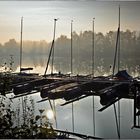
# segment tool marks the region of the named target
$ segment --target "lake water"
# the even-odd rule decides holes
[[[100,104],[100,99],[99,97],[95,97],[95,123],[96,121],[95,128],[96,126],[95,134],[96,136],[104,138],[109,138],[114,139],[118,138],[116,125],[114,111],[113,105],[108,108],[102,112],[97,111],[102,107]],[[84,134],[89,135],[93,135],[93,121],[92,116],[93,112],[92,101],[92,97],[88,97],[74,103],[74,118],[75,132]],[[140,129],[131,129],[133,125],[133,100],[122,99],[120,100],[121,108],[121,112],[120,116],[121,126],[120,125],[121,131],[120,129],[121,138],[128,138],[132,139],[136,138],[140,138]],[[56,100],[55,102],[56,106],[57,124],[57,129],[72,131],[72,106],[71,104],[64,106],[59,106],[65,101],[63,100]],[[35,101],[36,115],[38,112],[39,114],[38,109],[44,109],[49,110],[50,108],[48,101],[41,103],[36,103],[36,100],[37,101],[41,100],[40,93],[36,93],[36,94],[31,95],[32,97]],[[44,73],[45,67],[41,66],[27,65],[30,66],[28,67],[33,66],[34,68],[33,72],[38,72],[36,73],[42,74]],[[55,122],[53,119],[49,119],[51,123],[52,121],[54,129],[56,126],[55,127]],[[82,69],[80,69],[80,74],[82,74]],[[58,70],[54,68],[54,71],[57,72]],[[19,67],[18,67],[16,71],[19,71]],[[50,73],[50,66],[49,69],[48,73]],[[26,65],[22,64],[24,65],[22,66],[28,66]],[[17,99],[15,99],[16,103]],[[116,106],[117,108],[117,104],[116,102]],[[87,74],[89,73],[88,71]]]

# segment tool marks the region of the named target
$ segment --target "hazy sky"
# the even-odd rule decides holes
[[[3,43],[14,37],[18,42],[20,38],[20,19],[22,15],[24,17],[23,40],[42,40],[51,41],[53,34],[53,18],[60,18],[57,22],[56,38],[62,34],[70,36],[70,24],[71,20],[74,20],[73,25],[73,29],[78,33],[81,31],[88,30],[92,30],[92,20],[95,16],[95,32],[102,32],[104,33],[110,30],[117,30],[118,22],[118,6],[120,3],[121,9],[121,29],[124,30],[128,29],[135,30],[140,30],[140,1],[122,2],[117,1],[113,2],[94,1],[88,0],[90,1],[79,0],[81,1],[0,1],[0,42]]]

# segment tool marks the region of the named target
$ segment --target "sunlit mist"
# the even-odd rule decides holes
[[[33,70],[30,71],[30,70],[26,72],[31,73],[38,73],[39,75],[43,75],[45,71],[45,67],[39,66],[33,67]],[[48,69],[47,74],[50,74],[51,72],[51,66],[48,66]],[[15,71],[16,72],[20,72],[20,68],[19,65]],[[54,67],[53,71],[54,73],[58,73],[57,69],[56,71]],[[27,67],[26,65],[25,67]]]

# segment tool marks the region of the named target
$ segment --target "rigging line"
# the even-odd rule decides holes
[[[51,56],[54,43],[54,39],[52,42],[51,49],[50,50],[48,59],[45,71],[44,75],[45,77],[48,69],[48,68],[50,60],[50,58]]]
[[[54,49],[54,45],[53,43],[52,54],[52,61],[51,74],[53,74],[54,61],[54,52],[55,54]],[[55,38],[56,26],[56,21],[59,19],[54,19],[54,32],[53,39],[55,42]]]
[[[118,28],[119,26],[119,31],[118,44],[118,72],[120,68],[120,4],[119,6],[119,23]]]
[[[120,65],[120,26],[118,32],[119,32],[118,35],[118,71],[119,73]]]
[[[74,103],[72,101],[72,129],[74,133]]]
[[[54,46],[53,44],[52,53],[52,61],[51,70],[51,74],[53,74],[53,70],[54,62]]]
[[[51,47],[49,54],[49,55],[47,63],[44,75],[45,77],[48,69],[48,68],[51,56],[52,55],[52,65],[51,74],[53,71],[53,67],[54,55],[54,45],[55,37],[56,25],[56,21],[59,19],[54,19],[54,32],[53,39]],[[52,53],[53,53],[53,54],[52,54]]]
[[[116,122],[117,132],[119,140],[120,138],[120,133],[118,124],[117,113],[115,104],[113,104],[115,116]]]
[[[117,36],[116,45],[114,58],[113,69],[113,75],[111,76],[114,76],[116,63],[117,52],[118,48],[118,44],[119,32],[119,28],[118,26]]]

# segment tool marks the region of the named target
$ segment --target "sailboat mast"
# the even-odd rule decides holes
[[[119,29],[119,33],[118,44],[118,73],[120,69],[120,4],[119,6],[119,24],[118,22],[119,26],[118,24]],[[118,101],[118,125],[119,135],[118,136],[120,140],[120,133],[121,131],[120,132],[121,128],[121,123],[120,116],[121,112],[120,108],[121,110],[120,105],[120,101]]]
[[[119,35],[118,38],[119,36],[118,41],[118,72],[120,69],[120,4],[119,7],[119,21],[118,25],[119,29]]]
[[[71,55],[71,74],[73,74],[73,20],[71,20],[71,53],[70,51]],[[74,103],[72,101],[72,130],[74,133]]]
[[[118,30],[117,35],[116,46],[114,59],[113,70],[113,75],[111,76],[114,76],[116,63],[117,55],[118,53],[118,73],[120,69],[120,4],[119,6],[119,17]],[[120,125],[121,127],[120,122],[120,112],[121,114],[120,109],[120,101],[118,101],[118,117],[116,118],[117,120],[116,121],[118,134],[119,140],[120,138]],[[115,112],[115,108],[114,106],[114,110]],[[115,107],[115,104],[114,105]]]
[[[56,21],[59,19],[54,19],[54,32],[53,39],[51,47],[49,54],[49,55],[46,67],[44,74],[45,77],[46,75],[50,61],[51,56],[52,54],[52,61],[51,74],[53,73],[53,69],[54,55],[54,45],[55,37],[56,25]]]
[[[119,8],[119,21],[117,35],[116,43],[115,52],[114,58],[113,69],[113,75],[111,76],[114,76],[116,64],[117,62],[117,58],[118,60],[118,72],[120,69],[120,5]],[[117,56],[118,54],[118,58]]]
[[[94,40],[94,22],[95,18],[93,18],[93,28],[92,41],[92,75],[94,78],[94,50],[95,48],[94,43],[95,45]]]
[[[73,72],[73,32],[72,34],[73,30],[73,20],[71,20],[71,75]]]
[[[51,74],[53,74],[53,70],[54,62],[54,43],[53,43],[52,54],[52,61]],[[56,21],[59,19],[54,19],[54,30],[53,41],[54,42],[55,41],[55,37],[56,27]]]
[[[23,17],[21,17],[21,32],[20,45],[20,72],[21,74],[22,61],[22,38],[23,26]]]
[[[94,22],[95,18],[93,18],[93,28],[92,41],[92,75],[94,79],[94,75],[95,69],[94,71],[95,67],[94,69],[95,65],[94,63],[95,63],[94,57],[95,59],[95,50],[94,52],[95,48],[95,43],[94,38],[95,40],[94,35]],[[92,115],[93,119],[93,134],[95,137],[95,106],[94,95],[92,98],[92,105],[93,117]]]

